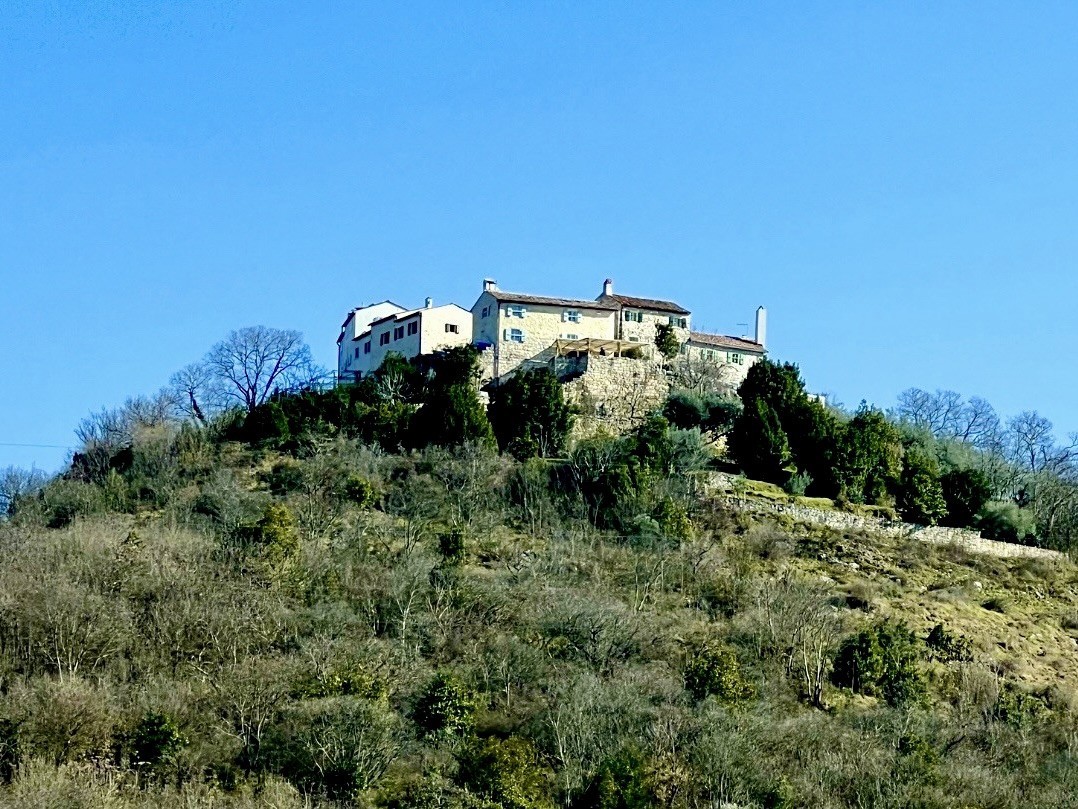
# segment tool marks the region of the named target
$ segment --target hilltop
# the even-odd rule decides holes
[[[360,385],[254,396],[247,406],[176,414],[176,399],[136,400],[87,420],[83,446],[65,475],[14,490],[0,535],[0,806],[64,806],[694,807],[1057,807],[1072,801],[1078,721],[1078,570],[1066,554],[1029,548],[1025,557],[970,553],[968,547],[1024,548],[922,541],[923,525],[939,521],[936,537],[988,534],[1067,548],[1026,516],[1046,514],[1046,477],[1030,477],[984,448],[864,407],[848,415],[808,398],[795,369],[763,361],[750,368],[737,399],[681,391],[624,434],[572,439],[573,415],[554,376],[538,371],[515,376],[482,408],[473,381],[475,355],[461,349],[415,363],[392,360]],[[990,498],[1005,485],[1042,485],[1025,505]]]

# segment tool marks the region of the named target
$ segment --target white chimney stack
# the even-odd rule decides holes
[[[763,306],[759,306],[756,312],[755,331],[755,342],[766,348],[767,314],[767,309]]]
[[[611,278],[606,278],[603,284],[603,296],[611,296],[613,293],[613,282]]]
[[[497,285],[494,279],[486,278],[483,282],[483,292],[489,292],[497,289]]]
[[[425,302],[425,308],[429,309],[433,308],[433,301],[432,297],[426,297]]]

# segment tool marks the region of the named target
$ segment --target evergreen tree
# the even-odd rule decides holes
[[[547,369],[537,369],[516,374],[494,390],[488,412],[492,428],[502,450],[509,452],[521,460],[534,456],[548,457],[560,454],[564,451],[572,421],[572,408],[565,402],[562,387],[555,376]]]

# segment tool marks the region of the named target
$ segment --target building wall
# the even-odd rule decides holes
[[[490,293],[483,293],[473,307],[473,340],[478,343],[489,343],[492,347],[489,362],[491,377],[500,377],[514,370],[526,361],[533,360],[540,363],[549,359],[551,346],[557,339],[614,339],[615,311],[529,304],[523,304],[525,311],[523,317],[508,314],[510,308],[519,305],[497,301]],[[515,342],[508,337],[508,331],[518,328],[523,334],[523,342]],[[564,319],[568,311],[580,312],[580,321],[574,323]],[[482,311],[490,306],[489,314],[483,318]]]
[[[653,360],[622,357],[590,355],[579,360],[576,370],[581,374],[565,383],[563,389],[566,400],[577,406],[580,414],[574,423],[574,438],[581,439],[600,433],[623,433],[643,423],[649,413],[662,407],[671,389],[669,378],[659,363]]]
[[[723,384],[736,389],[745,378],[749,369],[761,358],[761,354],[690,343],[683,347],[683,352],[680,359],[692,365],[715,366]]]
[[[338,351],[338,378],[351,378],[355,372],[367,373],[367,361],[362,350],[362,343],[366,341],[358,338],[367,331],[371,323],[388,315],[404,311],[401,307],[389,302],[382,302],[369,306],[360,308],[350,313],[344,324]],[[360,350],[358,359],[355,355],[357,345]]]
[[[367,373],[371,373],[379,368],[389,353],[396,353],[402,355],[405,359],[417,356],[421,353],[421,313],[417,312],[405,318],[389,320],[372,326],[370,338],[372,346]],[[403,336],[397,340],[393,338],[394,329],[403,329]],[[415,324],[416,334],[408,335],[408,327],[410,323]],[[381,335],[389,335],[389,343],[381,345]]]
[[[627,308],[618,313],[620,333],[620,339],[654,345],[657,332],[656,328],[658,324],[674,325],[674,332],[679,342],[684,343],[688,340],[691,326],[691,315],[673,315],[666,313],[644,310]],[[625,319],[625,312],[641,313],[642,321],[638,322]],[[678,326],[676,321],[685,320],[685,327]],[[670,323],[671,317],[675,318],[675,324]]]
[[[472,313],[454,304],[422,310],[420,331],[421,353],[429,354],[443,348],[467,345],[472,342],[473,322]],[[456,326],[456,333],[447,331],[446,325]]]

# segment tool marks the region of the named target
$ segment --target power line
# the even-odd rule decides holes
[[[64,445],[41,444],[27,443],[20,443],[0,442],[0,447],[42,448],[76,449],[75,447]]]

